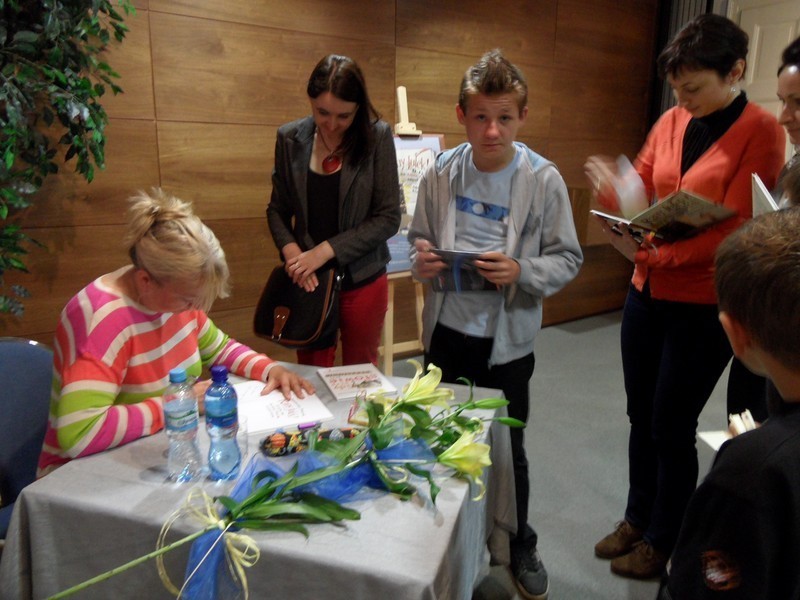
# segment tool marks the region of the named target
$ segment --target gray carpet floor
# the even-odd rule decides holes
[[[593,547],[623,516],[627,492],[627,440],[628,430],[619,346],[620,312],[615,312],[542,329],[535,345],[536,365],[531,384],[532,397],[531,416],[526,432],[526,444],[532,479],[530,521],[539,534],[539,550],[550,577],[550,600],[654,600],[658,582],[634,581],[618,577],[609,571],[609,563],[594,556]],[[506,568],[493,567],[475,590],[473,600],[515,600],[520,598]],[[721,378],[700,419],[699,430],[723,429],[726,425],[725,402],[726,372]],[[701,479],[713,460],[713,450],[698,440]],[[397,361],[394,374],[409,377],[414,372],[402,361]]]

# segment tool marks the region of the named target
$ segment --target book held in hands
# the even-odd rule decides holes
[[[638,214],[630,220],[594,210],[589,211],[613,223],[623,223],[634,231],[653,233],[656,237],[668,242],[672,242],[691,237],[711,226],[736,215],[735,211],[723,206],[709,201],[691,192],[679,190]]]
[[[371,363],[323,368],[318,369],[317,373],[336,399],[341,400],[352,399],[362,392],[370,393],[380,391],[391,394],[397,391],[397,387]]]
[[[497,286],[481,275],[474,261],[485,253],[481,252],[446,250],[434,248],[430,251],[436,254],[448,265],[440,273],[431,280],[432,290],[437,291],[453,291],[457,292],[468,291],[497,290]]]

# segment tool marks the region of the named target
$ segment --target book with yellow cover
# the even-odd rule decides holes
[[[728,208],[705,199],[691,192],[679,190],[641,212],[630,220],[594,210],[589,211],[613,223],[623,223],[632,229],[654,234],[655,236],[668,242],[672,242],[694,236],[706,228],[734,216],[736,212]]]

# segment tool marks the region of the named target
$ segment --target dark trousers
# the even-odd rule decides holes
[[[527,423],[530,403],[529,383],[533,373],[535,361],[533,353],[501,365],[487,366],[494,339],[471,337],[441,325],[437,324],[432,337],[431,345],[424,357],[426,365],[432,363],[442,369],[442,382],[457,383],[459,377],[466,378],[477,386],[501,389],[509,403],[507,407],[508,415]],[[517,535],[512,541],[512,548],[535,548],[539,537],[528,523],[528,509],[530,484],[528,466],[524,445],[524,428],[510,428],[511,443],[517,513]]]
[[[698,473],[698,462],[695,442],[698,417],[732,354],[731,348],[719,322],[716,306],[673,302],[651,299],[647,286],[642,293],[631,286],[625,303],[621,331],[621,345],[628,414],[630,422],[629,453],[629,494],[625,517],[632,525],[645,531],[644,539],[661,552],[670,553],[677,538],[686,505],[696,486]]]

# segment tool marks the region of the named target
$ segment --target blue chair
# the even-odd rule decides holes
[[[38,460],[47,426],[53,369],[52,351],[46,346],[34,341],[10,337],[0,337],[0,503],[0,541],[5,539],[14,503],[21,490],[35,480]]]

